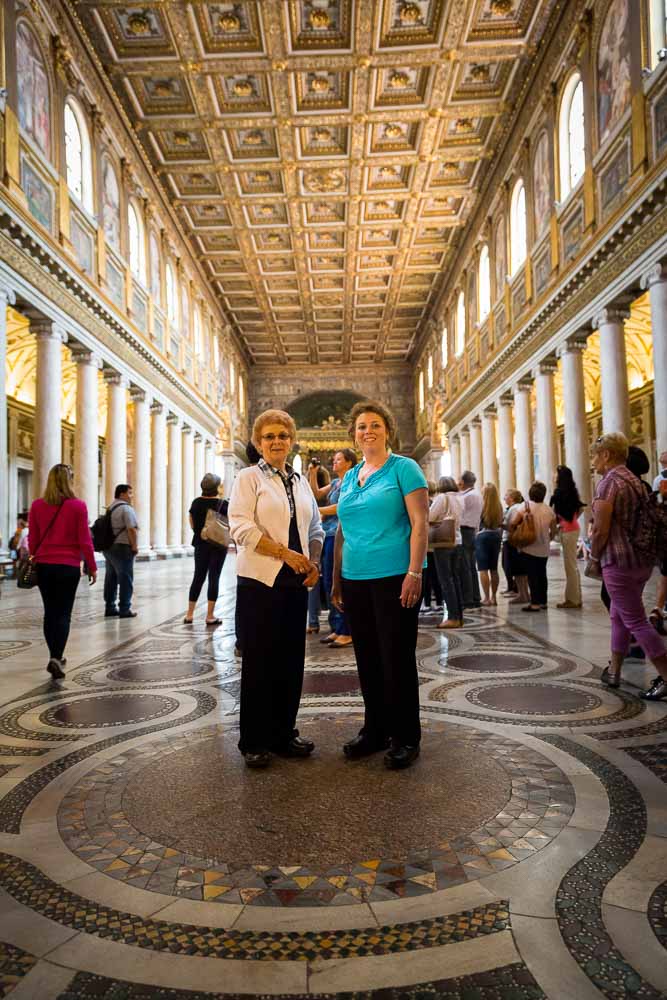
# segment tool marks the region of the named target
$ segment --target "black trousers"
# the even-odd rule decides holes
[[[509,542],[507,540],[502,543],[501,558],[502,566],[507,582],[507,589],[511,591],[517,591],[517,586],[512,572],[511,561],[511,555]]]
[[[463,594],[464,607],[480,606],[481,598],[477,568],[475,548],[475,540],[476,530],[471,527],[461,526],[463,550],[463,557],[461,567],[461,578]]]
[[[70,631],[71,617],[76,592],[81,576],[79,567],[61,564],[39,563],[37,569],[38,586],[42,597],[44,608],[43,630],[50,657],[58,660],[62,659]]]
[[[547,579],[547,557],[539,557],[523,552],[526,567],[531,600],[531,604],[536,605],[546,605],[548,584]]]
[[[237,587],[237,603],[242,642],[242,659],[239,748],[243,753],[284,747],[298,732],[295,727],[303,683],[305,651],[305,621],[307,609],[308,592],[305,587],[269,587],[259,583],[255,586],[241,585]]]
[[[217,601],[219,591],[219,580],[226,555],[226,550],[206,543],[199,543],[194,546],[194,574],[189,593],[189,601],[194,603],[198,600],[203,584],[208,573],[208,580],[207,601]]]
[[[427,556],[427,567],[423,572],[423,602],[427,607],[431,607],[431,594],[437,606],[443,605],[443,598],[441,586],[435,563],[433,551],[428,551]]]
[[[417,746],[420,741],[419,688],[416,659],[419,601],[411,608],[403,608],[399,601],[404,575],[370,580],[342,580],[342,588],[345,611],[349,621],[365,709],[365,719],[361,733],[373,742],[380,742],[390,738],[400,745]]]

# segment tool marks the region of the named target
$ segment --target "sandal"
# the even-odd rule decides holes
[[[613,675],[608,665],[603,671],[600,679],[602,683],[611,688],[617,689],[620,685],[620,675]]]
[[[214,626],[221,625],[223,620],[219,619],[216,618],[211,620],[207,619],[205,620],[205,624],[208,626]]]
[[[183,620],[183,624],[189,625],[193,624],[193,620],[194,619],[185,617]]]
[[[320,629],[320,625],[312,626],[308,625],[306,630],[306,634],[315,634],[319,633]]]

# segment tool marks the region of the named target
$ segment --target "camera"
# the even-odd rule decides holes
[[[319,458],[315,456],[312,456],[310,460],[310,465],[316,467],[317,467],[321,464]]]

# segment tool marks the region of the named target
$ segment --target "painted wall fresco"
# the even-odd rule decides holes
[[[629,21],[629,7],[628,0],[611,0],[599,41],[597,67],[598,125],[598,137],[600,146],[624,113],[631,100],[631,43]]]
[[[48,80],[42,56],[35,36],[24,20],[18,22],[16,35],[17,39],[16,47],[18,87],[18,115],[20,127],[27,132],[46,156],[51,156],[50,98]]]
[[[549,224],[551,199],[551,169],[548,140],[546,133],[542,133],[537,145],[533,162],[533,186],[535,229],[536,238],[540,237],[545,231]]]

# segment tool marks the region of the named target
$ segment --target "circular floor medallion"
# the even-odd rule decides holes
[[[62,703],[51,707],[40,716],[40,722],[47,725],[71,728],[96,728],[149,721],[171,713],[178,708],[178,702],[173,699],[153,694],[121,694],[108,696],[88,698]]]
[[[208,662],[182,659],[184,660],[172,660],[135,662],[134,664],[110,670],[107,676],[108,680],[132,683],[149,683],[154,682],[188,680],[193,677],[202,675],[210,672],[214,666],[213,662]]]
[[[359,677],[356,671],[321,671],[317,672],[309,671],[304,675],[303,692],[304,696],[320,695],[324,696],[345,695],[360,695]]]
[[[537,658],[522,654],[495,652],[480,652],[466,652],[450,657],[447,664],[453,670],[467,671],[479,673],[509,673],[535,670],[542,666],[542,661]]]
[[[513,714],[542,716],[587,713],[601,707],[602,701],[590,692],[575,688],[555,684],[523,683],[515,682],[508,684],[479,688],[467,693],[466,698],[473,704],[494,710]]]

